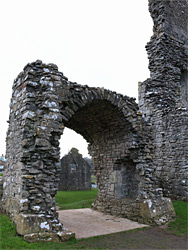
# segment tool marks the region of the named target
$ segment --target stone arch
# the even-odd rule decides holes
[[[115,194],[118,188],[116,183],[123,171],[120,171],[119,176],[115,175],[114,166],[121,162],[122,166],[134,166],[134,173],[136,172],[136,166],[138,163],[141,155],[136,148],[139,148],[139,128],[137,104],[132,99],[107,90],[94,88],[91,89],[86,86],[77,86],[76,91],[77,93],[70,94],[71,98],[67,102],[63,102],[61,112],[63,116],[63,122],[65,126],[72,129],[83,136],[89,144],[89,152],[93,159],[95,172],[99,189],[98,197],[95,202],[94,207],[99,210],[106,211],[103,204],[106,204],[107,199],[116,199]],[[137,190],[134,191],[138,194],[139,185],[137,185]],[[114,214],[118,214],[120,213],[114,210]],[[136,179],[133,174],[132,179]],[[129,152],[131,149],[134,153]],[[137,156],[135,156],[135,152],[137,152]],[[129,164],[132,160],[133,164]],[[75,103],[78,104],[75,108]],[[134,180],[136,184],[138,181]]]
[[[12,219],[16,225],[18,233],[24,236],[27,241],[39,241],[43,240],[56,241],[63,241],[73,236],[73,234],[64,230],[56,212],[55,201],[55,195],[58,189],[58,185],[60,165],[60,155],[59,140],[65,126],[71,128],[82,135],[89,143],[89,151],[93,158],[99,189],[99,194],[92,208],[108,213],[131,218],[139,221],[151,223],[159,223],[162,216],[166,222],[173,212],[170,201],[160,198],[162,194],[157,191],[155,183],[152,179],[152,160],[147,143],[149,139],[144,122],[134,99],[102,88],[92,88],[71,82],[59,71],[56,65],[52,64],[45,65],[40,60],[27,65],[14,82],[13,87],[13,92],[10,107],[9,128],[7,134],[7,169],[5,175],[3,202],[3,209]],[[124,186],[123,195],[117,195],[119,188],[117,184],[118,178],[124,178],[123,183],[130,179],[128,187]],[[130,193],[131,184],[134,192]],[[164,209],[160,210],[162,204]]]

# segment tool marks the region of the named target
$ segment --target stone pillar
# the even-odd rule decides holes
[[[4,184],[3,209],[11,218],[16,226],[17,232],[21,235],[28,241],[63,241],[75,235],[70,232],[65,231],[58,219],[55,204],[55,195],[57,191],[60,165],[59,152],[59,138],[63,131],[63,125],[61,122],[61,115],[59,110],[58,91],[58,83],[57,78],[64,79],[63,75],[59,73],[56,65],[45,65],[40,61],[36,61],[35,63],[29,64],[25,67],[23,71],[14,82],[13,89],[13,93],[10,106],[9,129],[7,135],[7,150],[6,154],[7,160],[7,165]]]

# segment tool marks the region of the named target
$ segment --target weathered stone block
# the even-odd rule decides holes
[[[28,234],[24,235],[24,240],[31,243],[36,242],[64,242],[70,240],[71,238],[75,238],[75,234],[69,231],[61,231],[63,232],[52,233],[54,232],[49,233],[49,232],[36,233]]]

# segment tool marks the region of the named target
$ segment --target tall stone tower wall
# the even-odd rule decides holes
[[[161,1],[149,0],[149,9],[154,22],[153,29],[154,33],[146,47],[149,59],[150,78],[144,82],[139,84],[139,107],[151,133],[152,137],[153,155],[154,164],[156,169],[155,173],[158,180],[158,184],[163,190],[165,195],[174,199],[179,199],[186,200],[188,196],[187,189],[188,155],[188,101],[188,1],[184,0],[176,1]]]

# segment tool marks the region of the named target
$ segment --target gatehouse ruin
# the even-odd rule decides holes
[[[188,4],[187,0],[173,1],[149,0],[149,9],[154,22],[153,35],[146,47],[149,59],[150,78],[139,84],[139,103],[137,104],[134,99],[103,88],[96,88],[81,85],[72,82],[59,71],[57,66],[53,64],[45,64],[40,60],[26,65],[24,69],[14,81],[12,97],[10,107],[9,128],[7,134],[6,168],[3,187],[2,207],[4,211],[16,225],[17,233],[24,236],[26,241],[63,241],[75,236],[70,232],[65,230],[60,222],[56,211],[55,198],[58,188],[60,168],[61,167],[59,141],[65,127],[70,128],[83,136],[88,143],[89,153],[92,157],[99,190],[93,209],[114,215],[124,217],[144,223],[161,225],[169,221],[174,214],[171,199],[187,200],[187,196],[188,144],[188,115],[187,111],[188,99],[188,35],[187,28]]]

